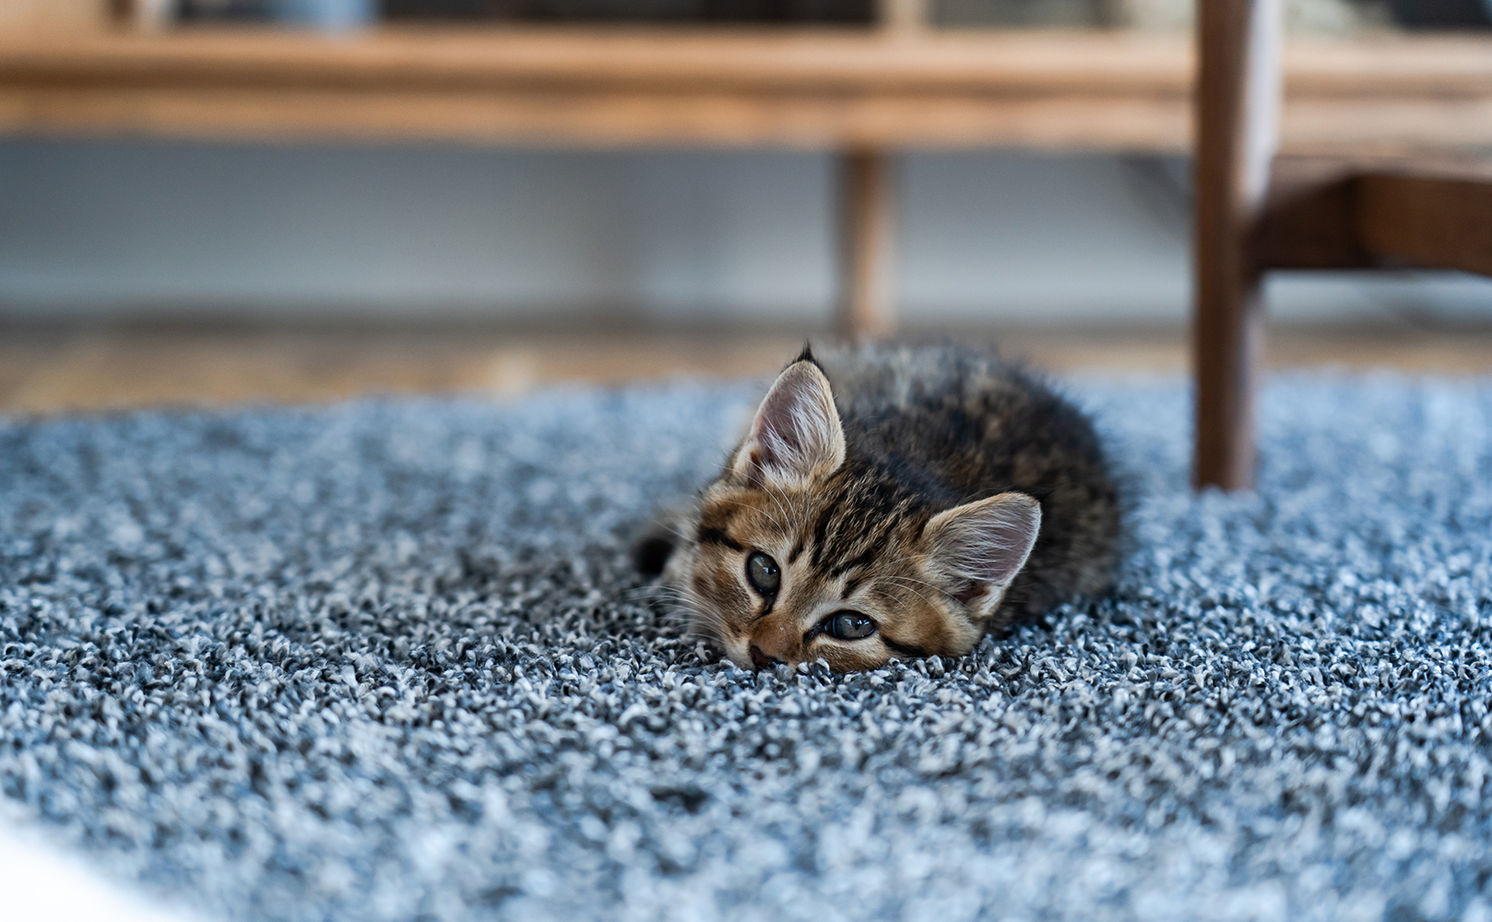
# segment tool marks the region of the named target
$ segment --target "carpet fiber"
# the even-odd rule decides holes
[[[1263,399],[1263,486],[1251,496],[1192,495],[1185,484],[1187,400],[1176,382],[1075,382],[1133,483],[1132,550],[1116,595],[982,644],[967,658],[899,664],[865,675],[747,673],[719,660],[655,614],[625,564],[626,537],[654,502],[691,486],[715,465],[753,389],[683,384],[615,393],[557,392],[503,408],[469,401],[362,402],[327,409],[133,414],[115,418],[0,423],[0,781],[5,796],[116,878],[136,881],[210,917],[236,920],[849,919],[1492,919],[1492,383],[1316,376],[1278,380]]]

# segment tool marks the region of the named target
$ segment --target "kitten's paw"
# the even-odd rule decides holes
[[[644,576],[655,577],[662,574],[676,547],[676,539],[663,524],[655,524],[635,540],[630,549],[630,559],[635,569]]]
[[[640,574],[650,577],[661,576],[680,545],[685,539],[686,529],[690,529],[697,514],[689,500],[681,500],[659,508],[650,522],[637,536],[630,547],[630,558],[634,567]]]

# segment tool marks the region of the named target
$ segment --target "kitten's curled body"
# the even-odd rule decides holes
[[[1044,611],[1067,597],[1102,592],[1110,585],[1118,556],[1120,503],[1099,441],[1086,417],[1038,380],[989,354],[955,347],[917,348],[884,345],[802,356],[782,373],[758,410],[750,432],[717,478],[705,486],[692,506],[639,545],[639,566],[658,570],[688,611],[694,628],[714,638],[740,666],[823,660],[838,671],[872,668],[891,658],[968,652],[984,632]]]

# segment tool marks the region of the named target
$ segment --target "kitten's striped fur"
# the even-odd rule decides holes
[[[661,574],[684,603],[696,629],[717,641],[739,666],[824,660],[838,672],[874,668],[892,657],[965,654],[986,630],[1044,610],[1070,595],[1103,592],[1111,582],[1117,556],[1119,509],[1114,485],[1092,426],[1080,412],[1033,378],[987,354],[962,349],[879,346],[814,356],[807,351],[780,375],[723,472],[703,489],[692,506],[638,545],[638,566]]]

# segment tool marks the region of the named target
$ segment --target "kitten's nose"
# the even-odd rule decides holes
[[[754,666],[758,669],[765,669],[784,664],[782,660],[777,659],[767,655],[756,644],[751,644],[749,650],[750,656]]]
[[[795,624],[790,618],[779,615],[762,619],[748,638],[752,662],[759,670],[779,665],[796,665],[800,657],[800,643]]]

